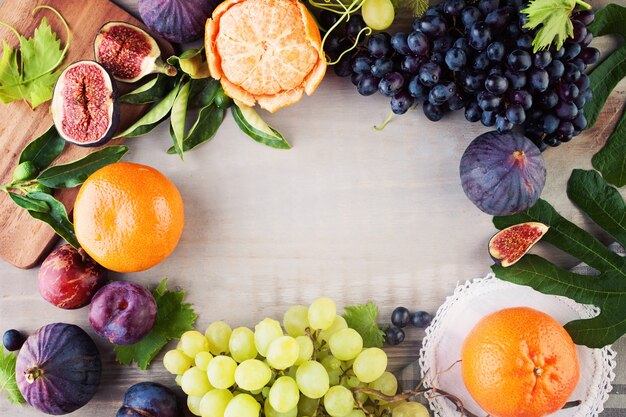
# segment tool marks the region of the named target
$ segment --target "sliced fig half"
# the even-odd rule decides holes
[[[533,246],[543,237],[549,228],[547,225],[537,222],[528,222],[511,226],[502,230],[494,235],[489,242],[489,254],[503,267],[507,267],[519,261],[528,251]]]
[[[131,83],[136,81],[149,74],[159,72],[172,76],[176,74],[176,69],[165,62],[160,58],[161,52],[157,43],[151,36],[139,27],[125,22],[111,21],[102,26],[94,41],[95,59],[100,63],[110,72],[116,80]]]
[[[66,141],[81,146],[98,146],[103,145],[111,139],[118,125],[119,119],[119,108],[114,80],[106,69],[95,61],[78,61],[68,66],[60,75],[55,85],[51,107],[53,121],[58,132]]]

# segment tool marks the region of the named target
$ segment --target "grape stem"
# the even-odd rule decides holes
[[[582,8],[586,10],[591,10],[592,8],[592,6],[585,2],[581,0],[577,0],[574,2]]]

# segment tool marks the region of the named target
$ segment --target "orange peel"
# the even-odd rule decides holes
[[[207,19],[205,35],[205,46],[210,75],[214,78],[220,80],[225,93],[232,98],[250,107],[258,103],[260,107],[272,112],[297,102],[302,98],[304,93],[311,95],[323,79],[327,66],[319,30],[312,16],[303,4],[296,0],[226,0],[215,9],[211,18]]]

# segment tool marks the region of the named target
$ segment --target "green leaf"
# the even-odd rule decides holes
[[[618,190],[608,184],[602,178],[598,172],[591,170],[587,171],[578,169],[573,171],[568,183],[567,192],[569,199],[577,205],[582,210],[598,225],[610,234],[624,247],[626,247],[626,205]]]
[[[52,125],[47,131],[27,145],[20,154],[19,163],[30,161],[40,170],[42,170],[46,168],[61,154],[65,147],[65,141],[58,133],[54,125]]]
[[[3,49],[3,54],[0,60],[0,100],[5,104],[23,98],[23,93],[21,90],[21,80],[20,71],[17,60],[17,51],[13,48],[5,41],[2,41]]]
[[[254,140],[273,148],[280,149],[291,149],[290,145],[278,131],[268,126],[253,108],[244,105],[240,103],[236,103],[236,105],[231,107],[231,111],[236,123],[241,130],[243,132]]]
[[[10,403],[18,405],[26,403],[17,385],[16,376],[16,370],[15,372],[17,357],[15,353],[5,353],[4,349],[0,346],[0,392],[6,391]]]
[[[521,285],[526,285],[546,294],[565,296],[583,304],[594,304],[600,308],[601,312],[599,316],[591,319],[584,319],[572,321],[565,326],[575,343],[594,348],[608,345],[614,342],[626,332],[626,311],[623,307],[626,302],[626,279],[610,271],[593,277],[576,274],[558,267],[537,255],[527,255],[514,265],[504,268],[498,265],[493,265],[492,269],[498,278]]]
[[[69,220],[66,209],[63,204],[50,195],[42,192],[37,192],[35,193],[28,193],[26,197],[43,202],[47,203],[50,208],[49,212],[32,211],[28,209],[28,212],[32,217],[44,222],[51,226],[56,233],[64,239],[71,245],[76,248],[80,247],[75,235],[73,224]]]
[[[594,168],[601,172],[606,181],[618,187],[622,187],[626,185],[626,109],[622,114],[621,118],[613,132],[602,149],[595,154],[592,158],[592,164]]]
[[[201,109],[195,122],[183,142],[183,152],[189,151],[199,145],[212,139],[223,122],[225,111],[213,105],[209,105]],[[167,154],[173,154],[177,152],[173,146],[168,149]]]
[[[169,340],[180,337],[185,331],[192,330],[197,317],[191,304],[182,302],[186,293],[181,291],[175,292],[167,290],[167,279],[163,279],[153,292],[157,305],[157,318],[154,326],[148,335],[135,344],[123,346],[115,346],[116,360],[120,363],[126,365],[136,362],[140,369],[146,370],[153,359],[163,348]]]
[[[363,343],[365,347],[382,347],[384,343],[384,332],[379,328],[377,323],[378,309],[372,301],[370,301],[365,304],[362,304],[346,307],[343,315],[349,327],[357,331],[363,337]]]
[[[35,29],[33,37],[27,40],[23,35],[20,39],[21,58],[23,62],[23,76],[25,80],[33,79],[38,77],[53,70],[55,63],[61,59],[63,52],[61,48],[61,42],[48,24],[44,16],[38,28]]]
[[[182,160],[183,158],[183,143],[185,136],[185,126],[190,87],[190,82],[187,82],[181,87],[172,107],[170,121],[172,136],[174,144],[174,148]]]
[[[528,20],[523,28],[534,29],[539,28],[533,40],[534,52],[549,48],[553,43],[558,50],[568,37],[573,37],[573,26],[570,17],[575,7],[579,5],[586,9],[591,9],[591,6],[579,0],[532,0],[525,9],[520,11],[528,16]]]
[[[190,49],[185,51],[179,56],[172,56],[167,59],[167,63],[171,65],[177,65],[183,72],[187,74],[193,79],[202,79],[210,76],[207,62],[204,59],[204,48],[198,49]]]
[[[199,108],[203,108],[209,105],[213,102],[220,87],[220,82],[212,78],[204,78],[202,79],[192,79],[191,82],[190,93],[188,107],[194,109]]]
[[[590,81],[590,86],[593,92],[593,96],[591,101],[585,104],[584,112],[590,128],[595,124],[602,109],[610,94],[620,80],[626,76],[626,45],[623,45],[610,55],[592,71],[589,77]],[[595,13],[595,19],[589,29],[595,37],[611,34],[621,35],[623,41],[626,37],[626,25],[623,24],[626,20],[626,8],[615,4],[610,4]]]
[[[37,178],[38,182],[51,188],[71,188],[81,184],[95,171],[105,166],[119,161],[128,150],[128,147],[120,145],[109,146],[87,155],[83,158],[67,164],[54,166],[43,171]]]
[[[48,213],[51,211],[50,206],[46,203],[28,196],[29,195],[22,195],[11,192],[8,193],[10,197],[18,206],[27,210],[37,212],[44,213]]]
[[[168,76],[164,74],[158,74],[157,76],[145,84],[119,98],[122,103],[135,104],[149,104],[161,100],[166,97],[171,90],[176,86],[177,78]]]
[[[429,0],[392,0],[393,5],[396,10],[405,9],[409,10],[414,17],[421,17],[428,8],[429,6]]]
[[[114,137],[116,138],[123,137],[136,137],[147,133],[152,130],[165,119],[171,109],[178,94],[179,86],[178,84],[176,87],[169,92],[165,98],[154,106],[136,122],[124,131]]]

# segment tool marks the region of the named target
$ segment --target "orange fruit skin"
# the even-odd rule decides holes
[[[540,417],[555,412],[563,407],[574,390],[579,379],[579,368],[577,352],[573,341],[562,325],[545,313],[526,307],[517,307],[502,310],[485,317],[477,323],[464,342],[461,353],[461,364],[463,381],[471,395],[486,412],[495,417]]]
[[[160,172],[148,166],[127,162],[119,162],[102,168],[93,173],[83,184],[76,199],[74,207],[74,223],[77,240],[83,248],[97,263],[110,270],[120,272],[134,272],[149,269],[164,260],[175,248],[182,233],[184,222],[184,210],[182,198],[176,186]]]
[[[212,77],[220,80],[225,93],[236,101],[248,106],[253,106],[257,103],[263,108],[272,112],[299,101],[304,93],[311,95],[324,77],[327,65],[322,47],[321,35],[313,17],[303,4],[296,0],[225,0],[213,12],[212,17],[207,20],[205,31],[205,46],[209,71]]]

